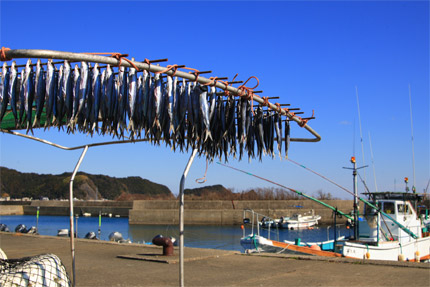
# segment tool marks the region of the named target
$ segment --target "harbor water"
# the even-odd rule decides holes
[[[240,239],[243,235],[243,231],[240,226],[234,226],[224,225],[220,226],[206,225],[185,225],[184,240],[184,246],[189,247],[242,251],[244,251],[240,244]],[[179,238],[179,227],[176,225],[129,225],[128,218],[102,217],[101,221],[100,236],[101,240],[109,240],[109,234],[115,231],[122,233],[124,239],[129,239],[134,243],[150,243],[157,234]],[[36,216],[24,215],[17,216],[0,216],[0,223],[6,224],[12,233],[19,224],[24,224],[28,229],[33,226],[37,225],[39,234],[53,236],[57,236],[58,230],[70,228],[69,217],[65,216],[40,216],[37,222]],[[332,226],[320,226],[313,229],[293,230],[271,229],[270,235],[270,239],[282,241],[285,240],[294,241],[298,238],[303,242],[310,242],[323,241],[334,238],[334,231]],[[87,233],[92,231],[98,234],[99,224],[99,217],[80,217],[74,219],[77,224],[75,228],[78,238],[84,238]],[[336,229],[337,236],[349,236],[352,231],[343,226],[338,226]],[[268,230],[259,230],[262,236],[268,237]],[[245,231],[248,235],[251,231],[251,227],[245,224]]]

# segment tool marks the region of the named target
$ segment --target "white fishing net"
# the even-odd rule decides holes
[[[0,286],[5,287],[27,286],[38,287],[54,287],[71,286],[71,282],[68,275],[65,267],[57,256],[53,254],[43,254],[38,256],[15,259],[5,259],[7,260],[0,259]]]

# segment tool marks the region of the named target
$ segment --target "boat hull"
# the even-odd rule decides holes
[[[247,253],[259,252],[274,253],[283,254],[306,255],[313,255],[331,257],[342,257],[342,255],[338,253],[327,251],[315,249],[311,248],[312,247],[293,245],[295,244],[281,242],[264,238],[264,237],[256,235],[249,235],[241,239],[241,246],[245,249]]]
[[[346,257],[360,259],[386,260],[393,261],[403,260],[408,261],[425,260],[430,258],[429,251],[430,253],[430,237],[424,237],[416,240],[400,244],[398,241],[382,242],[378,246],[374,246],[362,243],[350,242],[348,241],[340,242],[337,247],[342,255]]]
[[[315,249],[307,246],[299,246],[295,245],[291,242],[280,242],[272,240],[256,235],[249,235],[241,239],[241,244],[247,253],[260,252],[284,254],[307,255],[313,255],[329,257],[345,257],[359,259],[386,260],[391,261],[421,261],[430,259],[430,237],[426,237],[402,244],[400,246],[398,242],[384,242],[379,244],[379,246],[374,246],[363,243],[347,241],[338,241],[336,247],[336,252]]]

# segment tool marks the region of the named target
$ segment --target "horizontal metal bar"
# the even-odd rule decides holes
[[[70,147],[66,147],[58,144],[53,143],[49,141],[32,136],[12,131],[1,129],[0,128],[0,132],[1,132],[18,136],[37,141],[46,144],[65,150],[76,150],[84,148],[87,146],[90,147],[94,147],[99,146],[116,144],[129,143],[142,142],[149,141],[149,139],[128,140],[118,141],[113,141],[97,143],[81,145],[81,146]]]
[[[6,58],[36,58],[57,59],[73,61],[83,61],[103,63],[118,66],[119,62],[117,59],[110,57],[80,53],[65,52],[49,50],[27,49],[13,49],[5,51]],[[307,124],[304,123],[301,119],[290,113],[282,109],[281,113],[301,125],[305,124],[303,128],[304,128],[314,136],[314,138],[297,138],[296,141],[305,142],[317,142],[321,140],[321,136]],[[211,83],[210,79],[202,77],[196,77],[194,74],[180,71],[176,71],[176,76],[193,81],[197,81],[203,84]],[[133,62],[139,69],[144,69],[153,72],[159,72],[164,70],[167,68],[156,65],[148,65],[147,63]],[[229,85],[228,86],[218,81],[216,83],[216,87],[226,90],[237,95],[241,92],[236,88]],[[259,103],[264,103],[264,101],[261,97],[254,95],[253,100]],[[128,61],[121,61],[121,65],[127,67],[133,66]],[[268,106],[273,109],[278,108],[273,104],[269,102]],[[165,73],[171,75],[175,72],[170,70]]]

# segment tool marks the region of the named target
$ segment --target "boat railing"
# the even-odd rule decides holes
[[[337,237],[336,236],[336,234],[334,234],[334,238],[336,238],[340,238],[340,230],[341,232],[340,228],[343,226],[346,226],[346,224],[336,224],[335,232],[336,231],[338,232]],[[330,225],[328,226],[327,227],[327,241],[331,240],[330,239],[330,233],[329,231],[332,226]]]
[[[253,235],[256,233],[260,237],[260,230],[267,230],[267,237],[270,241],[271,233],[274,233],[279,241],[279,230],[278,225],[275,219],[270,217],[266,215],[261,214],[251,209],[244,209],[243,214],[243,237],[247,236],[246,235],[246,225],[249,224],[251,225],[251,234]],[[265,224],[263,223],[267,223],[267,228],[265,228]]]

